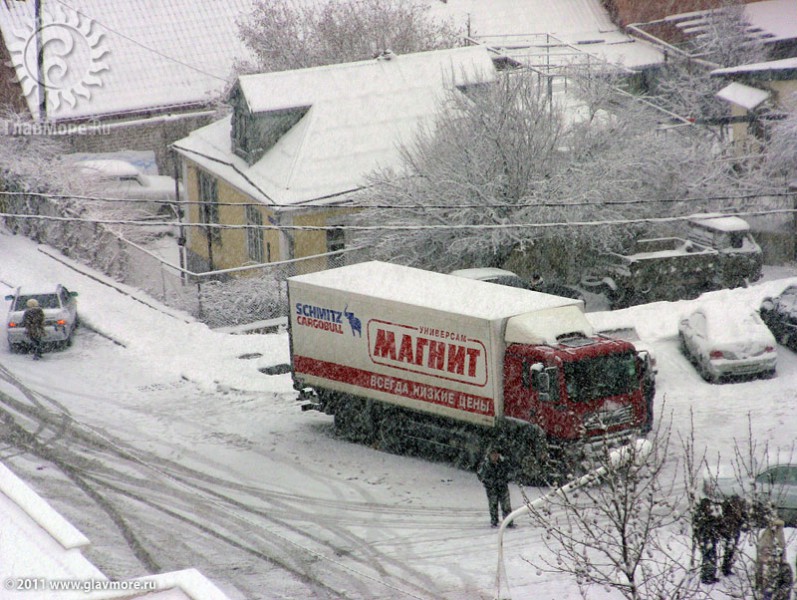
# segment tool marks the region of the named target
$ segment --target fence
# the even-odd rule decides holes
[[[300,265],[306,261],[328,262],[331,268],[367,259],[364,250],[356,248],[284,261],[202,273],[194,273],[180,266],[176,237],[163,236],[157,246],[132,241],[124,236],[124,228],[114,230],[104,225],[80,219],[82,212],[80,206],[66,199],[37,194],[8,193],[0,195],[6,225],[10,230],[52,247],[66,256],[79,261],[123,283],[144,291],[167,306],[184,311],[212,327],[238,332],[253,328],[246,325],[256,324],[256,329],[268,329],[288,315],[286,279],[297,271],[303,271]],[[14,214],[54,217],[59,220],[14,217]]]

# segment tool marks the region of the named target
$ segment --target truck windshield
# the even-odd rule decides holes
[[[576,402],[587,402],[597,399],[630,393],[639,386],[635,359],[632,353],[615,354],[564,364],[564,373],[569,400]]]

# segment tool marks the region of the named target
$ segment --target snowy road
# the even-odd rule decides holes
[[[370,488],[384,484],[388,478],[340,463],[350,457],[335,458],[337,442],[325,420],[300,413],[293,395],[264,397],[240,392],[208,394],[186,380],[164,381],[150,367],[139,369],[129,351],[83,328],[70,351],[47,354],[46,359],[34,364],[28,355],[3,355],[1,375],[4,457],[14,468],[21,465],[50,498],[53,476],[59,480],[57,507],[94,539],[100,525],[108,539],[91,558],[109,575],[119,577],[196,566],[234,597],[259,598],[266,589],[270,597],[361,598],[465,598],[468,586],[481,587],[464,571],[455,583],[440,580],[412,564],[427,565],[432,557],[449,566],[467,558],[465,550],[480,535],[490,544],[480,501],[453,508],[418,505],[414,494],[397,490],[399,505],[382,503]],[[269,403],[267,418],[252,416],[261,403]],[[385,470],[394,462],[416,461],[383,455]],[[348,453],[372,453],[369,449],[344,444]],[[230,413],[249,423],[233,430]],[[296,438],[296,419],[306,421],[302,437]],[[452,552],[452,530],[463,544]],[[297,480],[308,491],[290,489]],[[281,419],[292,424],[283,432]],[[431,469],[449,472],[442,464]]]
[[[78,291],[83,323],[72,349],[47,354],[37,363],[26,355],[13,354],[0,342],[0,459],[25,479],[92,540],[86,555],[112,579],[196,567],[232,598],[408,598],[458,600],[493,597],[497,555],[495,532],[489,528],[484,493],[474,475],[439,463],[398,456],[335,439],[330,417],[301,412],[288,375],[265,376],[260,370],[287,360],[287,336],[226,336],[162,314],[38,252],[33,243],[0,232],[0,253],[12,264],[30,267],[0,270],[0,292],[10,285],[59,280]],[[728,455],[735,439],[745,441],[749,427],[756,439],[781,447],[792,444],[797,402],[797,355],[781,347],[777,378],[716,386],[704,383],[678,351],[675,333],[679,316],[692,302],[647,305],[613,313],[589,313],[599,329],[634,324],[659,361],[657,407],[664,406],[677,434],[686,434],[693,420],[697,445]],[[543,551],[539,532],[523,519],[505,543],[513,599],[579,598],[576,585],[560,576],[538,573],[529,564]],[[733,306],[753,306],[788,283],[782,280],[732,292],[724,301]],[[521,505],[521,491],[512,487],[513,506]],[[617,598],[596,589],[590,598]],[[530,487],[526,491],[532,499],[541,491]]]

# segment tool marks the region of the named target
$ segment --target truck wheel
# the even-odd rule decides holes
[[[335,413],[334,422],[336,435],[347,440],[360,443],[370,443],[374,441],[374,430],[369,404],[361,399],[349,396],[345,396],[341,398]]]
[[[398,412],[389,412],[383,416],[379,430],[379,445],[382,450],[390,453],[401,454],[405,451],[405,445],[403,437],[404,433],[404,427],[401,421],[402,417]]]
[[[550,474],[551,469],[547,457],[540,457],[527,455],[520,459],[518,467],[517,481],[520,485],[535,486],[547,486],[551,479]]]

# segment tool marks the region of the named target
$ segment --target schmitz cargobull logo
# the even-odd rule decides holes
[[[487,359],[485,346],[482,342],[449,330],[403,325],[377,320],[369,320],[367,327],[370,358],[374,363],[444,379],[458,381],[477,386],[484,386],[487,382]]]

